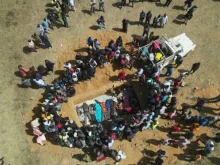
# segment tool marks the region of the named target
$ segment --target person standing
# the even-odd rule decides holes
[[[177,68],[182,64],[183,60],[182,56],[178,55],[177,54],[175,61],[176,68]]]
[[[101,9],[104,13],[105,12],[104,7],[104,0],[99,0],[99,9],[101,12]]]
[[[52,46],[49,40],[49,39],[45,33],[41,35],[40,34],[41,39],[45,46],[45,48],[47,48],[51,47],[52,49]]]
[[[65,14],[66,17],[69,17],[68,12],[69,14],[69,6],[65,3],[63,2],[61,6],[61,9],[62,13],[60,14]]]
[[[172,66],[170,64],[167,68],[167,70],[164,76],[171,76],[173,71]]]
[[[34,52],[32,51],[37,52],[36,47],[33,41],[32,40],[28,40],[28,41],[27,45],[30,51],[32,52]]]
[[[173,0],[167,0],[164,6],[166,7],[170,7],[169,6],[172,1]]]
[[[45,32],[48,33],[49,31],[49,24],[46,18],[44,18],[42,22],[42,26],[43,26]]]
[[[86,42],[89,48],[90,45],[93,49],[93,39],[91,37],[87,37],[89,38],[86,40]]]
[[[118,76],[118,80],[121,81],[125,81],[125,78],[126,74],[124,70],[120,71],[122,72],[119,72]]]
[[[61,12],[62,14],[61,9],[61,5],[56,4],[54,7],[55,12],[57,16],[57,21],[61,22],[62,24],[61,17]]]
[[[150,25],[148,23],[144,28],[144,30],[142,35],[144,38],[146,34],[146,38],[148,38],[148,36],[150,29]]]
[[[42,25],[38,24],[37,26],[37,30],[40,34],[44,34],[45,33],[44,29]]]
[[[192,19],[193,15],[193,12],[198,8],[196,5],[190,8],[185,16],[184,24],[187,25],[188,20]]]
[[[101,17],[97,20],[97,22],[100,28],[101,31],[103,27],[104,29],[105,27],[105,21],[103,16],[99,16]]]
[[[184,3],[183,9],[187,4],[187,6],[186,10],[188,10],[192,5],[193,0],[186,0]]]
[[[160,20],[160,25],[162,29],[164,26],[168,21],[168,17],[165,13]]]
[[[195,62],[192,66],[191,70],[188,72],[192,74],[197,70],[198,70],[200,66],[200,62],[196,63]]]
[[[69,27],[67,19],[66,14],[62,12],[61,15],[62,19],[64,23],[64,25],[66,28],[70,28]]]
[[[96,50],[99,50],[99,46],[101,45],[97,39],[94,39],[94,46]]]
[[[90,11],[92,16],[92,13],[95,14],[95,9],[96,1],[94,0],[90,0]]]
[[[140,12],[139,20],[139,24],[138,25],[143,23],[144,19],[146,15],[144,11],[142,10],[141,14]]]
[[[122,28],[123,32],[127,33],[128,25],[128,21],[125,17],[122,21]]]
[[[151,22],[152,15],[151,11],[147,11],[149,12],[146,14],[145,24],[149,24],[150,26],[150,20]]]
[[[74,1],[76,0],[68,0],[70,7],[73,11],[76,11],[75,5]]]
[[[36,45],[40,45],[42,42],[40,36],[35,33],[32,35],[32,38],[35,40],[33,41]]]
[[[52,27],[54,27],[56,20],[56,16],[54,12],[49,12],[47,16],[47,17],[50,22],[50,24],[49,25],[52,30],[55,29]]]
[[[52,62],[48,60],[45,60],[45,64],[48,71],[48,72],[51,71],[53,72],[54,66],[55,63]]]
[[[121,8],[120,9],[124,6],[126,5],[126,0],[121,0]]]

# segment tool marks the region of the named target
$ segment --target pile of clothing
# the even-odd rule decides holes
[[[76,110],[80,121],[84,124],[86,125],[90,125],[92,123],[99,123],[103,121],[108,120],[112,118],[112,116],[114,116],[116,112],[114,112],[115,110],[114,105],[116,105],[116,101],[115,103],[112,99],[107,99],[106,101],[100,102],[97,100],[93,101],[95,102],[91,104],[87,104],[86,102],[81,105],[76,106]]]

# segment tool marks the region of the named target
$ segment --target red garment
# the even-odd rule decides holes
[[[159,43],[156,41],[154,41],[153,44],[153,49],[155,50],[160,49]]]
[[[108,55],[108,59],[111,60],[109,59],[114,59],[114,52],[110,52]]]
[[[125,78],[126,73],[123,71],[119,73],[118,76],[118,80],[124,80]]]
[[[106,107],[105,102],[101,102],[100,104],[102,108],[103,113],[104,112],[108,112],[107,111]]]
[[[98,157],[96,158],[97,162],[101,162],[101,161],[105,160],[105,158],[104,154],[100,153],[102,154],[96,156]]]
[[[62,128],[62,124],[58,123],[60,124],[58,124],[55,126],[59,129]]]
[[[175,81],[174,84],[174,88],[178,87],[179,85],[180,87],[181,82],[179,81]]]
[[[74,72],[76,70],[73,68],[69,68],[70,72]]]
[[[121,58],[121,65],[123,65],[126,61],[126,59],[125,58]]]
[[[181,129],[179,129],[181,128],[176,125],[175,125],[173,126],[172,127],[173,131],[178,132],[180,132]]]
[[[155,82],[157,82],[158,83],[160,79],[160,76],[155,76]]]

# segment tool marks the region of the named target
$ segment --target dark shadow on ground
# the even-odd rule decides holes
[[[115,2],[117,3],[113,3],[112,6],[120,9],[122,8],[121,5],[121,3],[119,2]]]
[[[85,14],[91,15],[91,14],[90,10],[83,10],[81,11]]]
[[[64,70],[56,70],[54,73],[57,75],[62,75],[64,72]]]
[[[185,15],[183,14],[179,14],[176,18],[176,19],[183,20],[185,17]]]
[[[180,73],[185,72],[189,72],[189,70],[182,69],[178,69],[179,74]]]
[[[76,49],[73,51],[78,52],[80,53],[81,52],[88,52],[88,47],[84,47],[82,48]]]
[[[15,71],[14,74],[15,76],[20,77],[21,77],[21,76],[19,71]]]
[[[48,3],[44,6],[49,7],[54,7],[56,5],[50,4],[52,3]]]
[[[139,21],[130,21],[129,19],[128,24],[133,25],[139,25]]]
[[[100,27],[98,25],[95,25],[88,27],[92,30],[98,30]]]
[[[172,8],[173,9],[180,10],[184,11],[185,9],[184,10],[183,6],[174,5]]]
[[[184,22],[176,19],[175,18],[172,22],[179,25],[184,24]]]
[[[85,155],[81,153],[77,154],[75,154],[71,157],[74,159],[78,160],[79,161],[83,161],[83,159]]]
[[[48,8],[44,11],[48,13],[55,11],[53,10],[55,9],[50,8]]]
[[[155,2],[157,3],[154,4],[158,7],[164,7],[164,4],[160,3]]]
[[[151,139],[149,139],[144,142],[157,146],[161,144],[161,140]]]
[[[108,79],[113,82],[115,81],[118,81],[118,77],[116,76],[112,76]]]
[[[214,157],[208,157],[208,158],[212,163],[214,165],[219,165],[220,163],[220,158]]]
[[[122,32],[122,29],[120,28],[112,28],[112,30],[118,32]]]
[[[154,160],[154,159],[150,157],[142,157],[137,163],[137,165],[154,165],[154,162],[153,164]]]
[[[23,46],[23,52],[26,54],[31,54],[31,53],[26,45],[24,48]]]

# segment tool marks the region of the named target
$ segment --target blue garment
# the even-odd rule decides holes
[[[110,111],[111,109],[111,100],[106,100],[106,104],[105,105],[107,110]]]
[[[93,40],[90,38],[87,39],[87,44],[90,45],[94,44],[93,43]]]
[[[102,120],[102,109],[100,105],[101,104],[95,103],[95,111],[96,109],[95,117],[97,122],[101,122]]]
[[[43,21],[42,24],[42,26],[45,28],[43,29],[48,29],[49,27],[49,25],[47,21]]]
[[[141,56],[145,56],[149,55],[149,52],[147,47],[145,47],[140,50],[142,50],[141,55]]]
[[[146,14],[144,13],[146,12],[141,12],[140,15],[140,19],[144,19]]]
[[[206,118],[202,118],[201,120],[200,118],[199,124],[202,126],[206,126],[208,123],[208,119]]]

